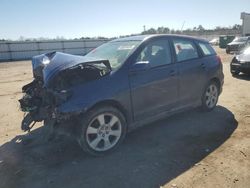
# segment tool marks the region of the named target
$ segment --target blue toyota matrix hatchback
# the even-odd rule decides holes
[[[115,149],[123,140],[127,132],[141,125],[166,117],[175,113],[196,107],[201,106],[203,110],[210,111],[215,107],[222,89],[224,77],[222,70],[222,63],[219,57],[207,41],[187,36],[173,35],[144,35],[118,39],[108,42],[93,50],[84,56],[78,56],[57,52],[53,52],[33,57],[32,62],[34,80],[22,88],[24,96],[20,101],[21,109],[27,113],[22,122],[21,128],[25,131],[30,130],[36,121],[44,121],[44,125],[50,128],[54,133],[62,130],[66,133],[74,136],[84,151],[94,155],[103,155]]]

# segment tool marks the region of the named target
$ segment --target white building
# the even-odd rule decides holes
[[[243,36],[250,36],[250,13],[247,13],[243,12],[241,13],[242,25],[242,32]]]

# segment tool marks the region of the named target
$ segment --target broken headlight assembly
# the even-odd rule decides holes
[[[64,102],[65,102],[71,98],[73,94],[72,90],[62,90],[54,94],[55,96],[55,101],[56,105],[59,105],[63,103]]]

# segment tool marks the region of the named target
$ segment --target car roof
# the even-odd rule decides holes
[[[152,38],[165,37],[163,36],[168,37],[173,37],[187,39],[195,40],[197,41],[204,42],[208,43],[208,41],[204,39],[191,36],[184,35],[170,34],[154,34],[152,35],[139,35],[127,37],[117,39],[113,40],[114,42],[117,41],[115,42],[122,41],[142,41]]]

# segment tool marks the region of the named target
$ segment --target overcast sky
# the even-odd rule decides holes
[[[143,25],[146,25],[146,28],[163,26],[175,29],[181,29],[183,22],[185,21],[184,29],[191,28],[200,24],[206,28],[213,28],[216,26],[227,26],[237,24],[241,24],[240,15],[241,11],[250,12],[250,0],[208,0],[206,1],[200,0],[121,0],[56,0],[0,0],[0,38],[11,39],[17,39],[21,36],[28,38],[45,37],[54,38],[58,36],[64,36],[65,38],[90,37],[100,36],[111,37],[136,33],[140,33],[143,29]]]

